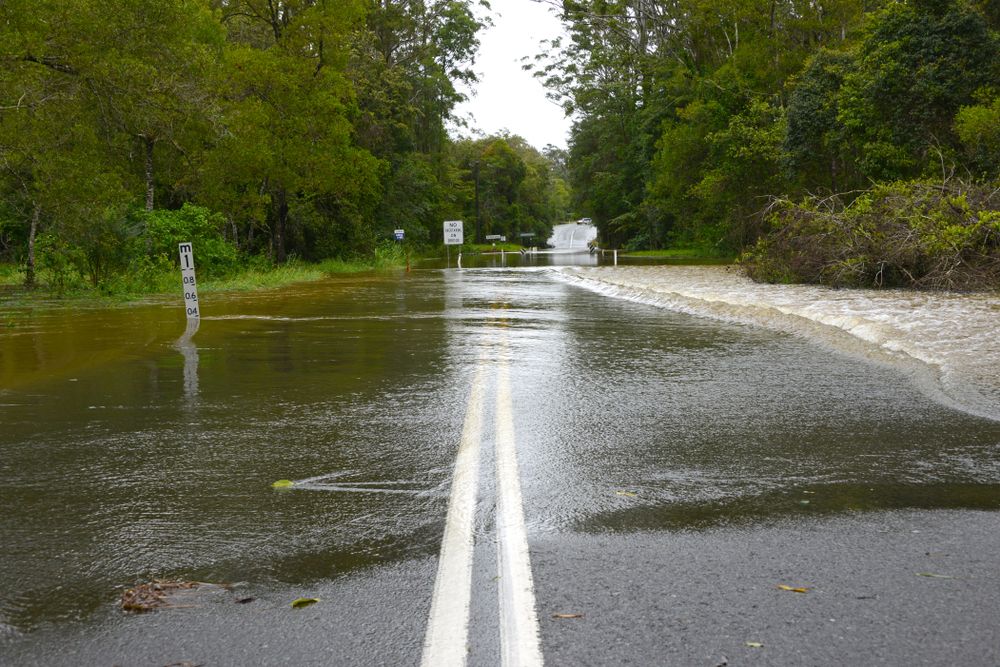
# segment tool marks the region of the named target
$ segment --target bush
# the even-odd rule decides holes
[[[753,279],[765,282],[801,282],[843,287],[910,287],[944,289],[1000,289],[1000,195],[996,188],[953,181],[949,183],[905,182],[876,186],[846,205],[841,197],[810,198],[798,204],[783,199],[772,202],[768,221],[773,231],[760,240],[740,261]]]
[[[60,294],[70,289],[78,288],[83,286],[82,275],[80,268],[84,263],[83,252],[77,247],[70,245],[63,238],[51,233],[46,233],[38,236],[36,243],[36,259],[39,272],[46,284]]]
[[[225,223],[223,216],[202,207],[186,204],[180,210],[159,210],[142,213],[145,225],[146,254],[159,264],[161,257],[169,258],[175,267],[179,263],[178,248],[180,243],[191,242],[194,248],[197,269],[200,275],[217,277],[229,274],[236,268],[238,258],[236,249],[223,238],[221,232]]]

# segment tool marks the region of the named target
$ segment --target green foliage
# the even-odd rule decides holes
[[[226,274],[262,255],[278,264],[289,258],[376,257],[379,242],[394,228],[405,227],[409,244],[431,244],[446,212],[455,207],[452,192],[463,187],[461,170],[448,162],[452,152],[445,127],[462,96],[456,84],[475,82],[471,67],[483,22],[475,15],[475,0],[342,0],[334,3],[309,0],[124,0],[109,13],[88,0],[0,2],[0,40],[5,45],[0,77],[0,257],[26,261],[33,234],[45,239],[37,248],[47,276],[69,290],[79,281],[113,291],[157,290],[181,240],[194,241],[200,270],[208,277]]]
[[[978,97],[983,101],[979,104],[964,106],[957,113],[955,119],[955,131],[962,145],[969,163],[970,170],[977,176],[987,179],[1000,177],[1000,93],[991,93],[986,89]]]
[[[554,175],[557,166],[553,157],[542,154],[519,137],[505,134],[476,140],[462,139],[455,144],[451,157],[457,168],[454,177],[453,202],[447,210],[448,217],[464,219],[467,223],[467,240],[475,241],[477,217],[481,224],[483,236],[497,234],[515,240],[522,233],[534,233],[537,238],[548,238],[553,224],[565,220],[567,194],[565,182]]]
[[[940,162],[954,162],[957,139],[953,129],[956,114],[962,106],[972,103],[975,91],[998,80],[1000,76],[1000,39],[990,31],[982,15],[962,2],[936,2],[926,6],[895,3],[874,15],[867,35],[859,47],[855,69],[845,74],[839,96],[837,119],[858,155],[859,170],[867,179],[882,180],[914,177],[924,173],[940,173]]]
[[[742,260],[753,278],[770,282],[807,282],[843,287],[927,287],[953,289],[989,288],[1000,289],[1000,198],[995,187],[960,183],[901,182],[876,186],[847,205],[836,197],[810,198],[798,204],[785,200],[775,200],[769,220],[776,230],[747,253]]]
[[[809,60],[801,74],[793,80],[794,89],[790,96],[787,111],[787,129],[783,142],[784,161],[793,181],[813,187],[823,187],[834,192],[856,186],[859,180],[855,163],[848,159],[850,148],[847,144],[843,129],[838,123],[839,107],[839,95],[845,76],[855,69],[855,61],[851,54],[822,49]]]
[[[631,248],[696,245],[735,250],[751,246],[766,227],[762,213],[771,194],[792,201],[808,193],[854,191],[878,181],[959,174],[992,179],[997,173],[995,90],[1000,86],[1000,50],[991,3],[950,0],[863,3],[857,0],[805,4],[739,0],[650,3],[639,0],[578,0],[561,4],[570,40],[553,42],[550,54],[536,59],[536,74],[576,117],[568,162],[577,210],[596,219],[603,243]]]
[[[83,283],[78,268],[83,264],[82,251],[55,234],[47,233],[38,237],[36,248],[38,259],[38,266],[46,283],[58,293],[63,293],[70,289],[82,287]]]
[[[145,241],[147,257],[157,261],[161,258],[170,258],[169,266],[179,263],[178,244],[189,242],[193,244],[198,272],[206,277],[226,275],[237,267],[237,250],[223,238],[221,232],[225,222],[223,215],[186,203],[180,210],[159,210],[143,213],[140,217],[145,227]]]

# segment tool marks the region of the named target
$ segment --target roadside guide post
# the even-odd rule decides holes
[[[189,320],[194,319],[200,319],[200,315],[194,264],[192,243],[179,243],[180,265],[181,269],[186,315]]]
[[[450,246],[455,245],[461,246],[464,242],[463,225],[463,221],[459,220],[455,221],[444,221],[443,228],[444,243],[446,246],[448,260],[448,266],[450,269]]]
[[[405,229],[395,229],[393,233],[394,238],[397,243],[402,244],[404,240],[405,236]],[[407,248],[405,251],[406,265],[406,272],[409,273],[410,271],[410,258],[409,251]]]

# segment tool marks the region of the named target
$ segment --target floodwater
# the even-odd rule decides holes
[[[163,301],[106,309],[1,309],[0,364],[0,649],[16,663],[75,664],[58,647],[109,630],[139,639],[154,615],[124,616],[114,605],[123,588],[155,578],[234,583],[239,590],[290,600],[327,581],[363,581],[382,566],[432,562],[440,546],[451,473],[473,373],[482,359],[509,361],[529,536],[705,530],[720,525],[770,525],[777,520],[898,509],[1000,510],[1000,410],[996,401],[995,297],[776,290],[745,284],[718,269],[560,268],[566,255],[476,259],[496,267],[356,276],[300,285],[271,292],[204,296],[200,328],[186,331],[180,302]],[[434,570],[411,592],[417,636],[400,639],[406,659],[416,661]],[[868,317],[884,329],[838,326],[849,317]],[[297,481],[289,492],[270,488],[279,478]]]

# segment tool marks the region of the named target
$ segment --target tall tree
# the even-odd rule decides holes
[[[223,4],[223,16],[233,43],[229,49],[224,134],[205,164],[206,194],[217,193],[213,201],[232,215],[256,206],[262,207],[274,258],[281,263],[287,258],[291,220],[319,220],[318,232],[327,233],[329,224],[350,224],[366,203],[377,199],[379,163],[367,152],[353,145],[350,111],[353,91],[344,73],[348,56],[348,37],[363,16],[360,2],[314,0],[240,0]]]

